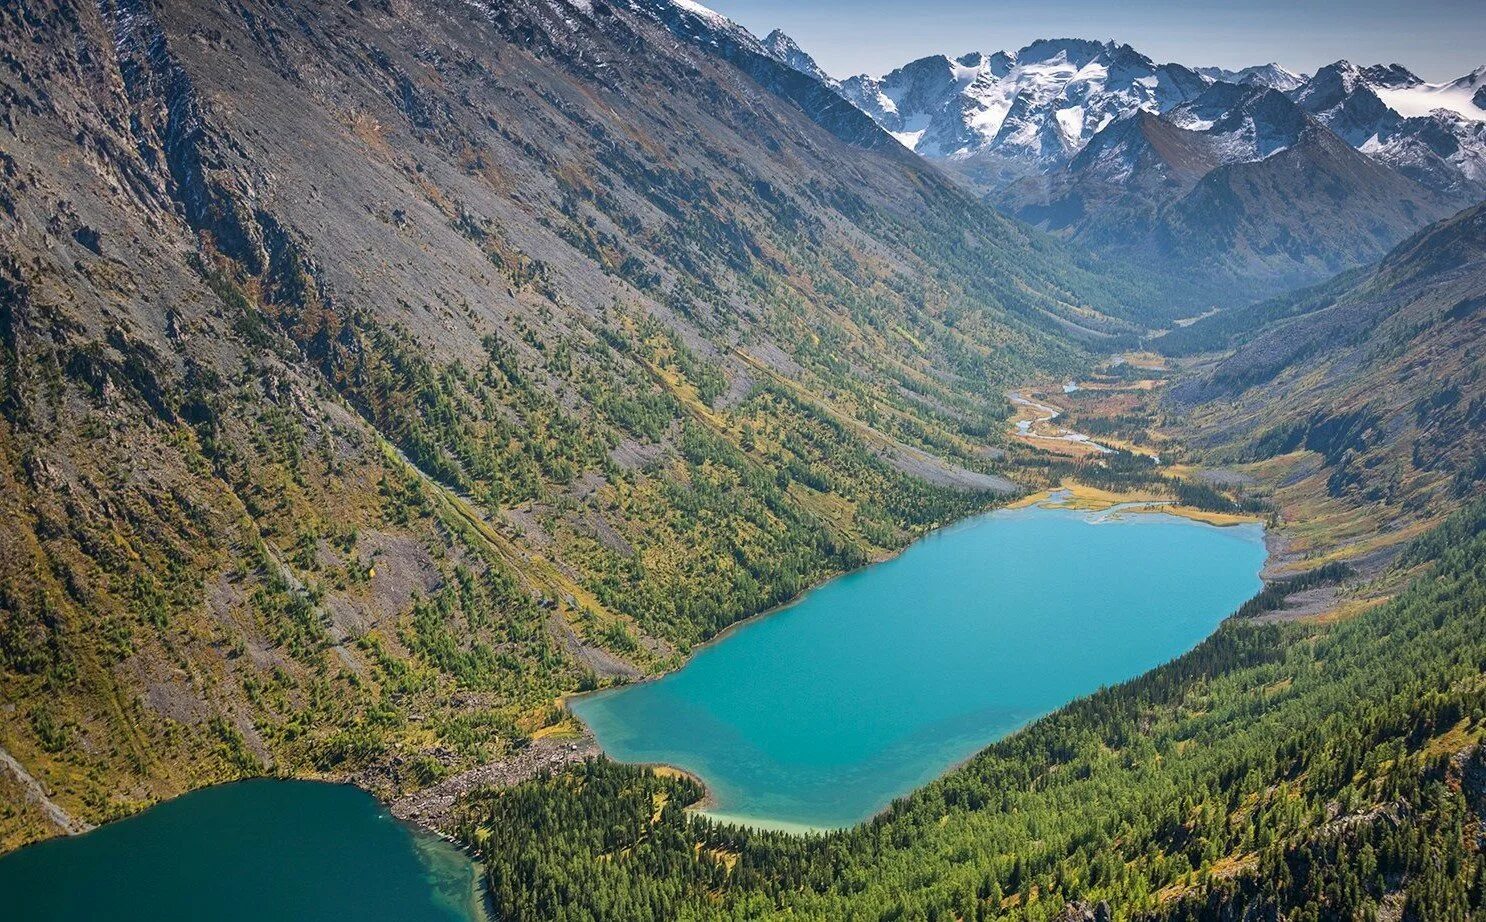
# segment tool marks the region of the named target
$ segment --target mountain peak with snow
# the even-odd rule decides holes
[[[702,19],[714,27],[723,27],[733,25],[732,21],[725,16],[694,0],[669,0],[673,5],[678,8]]]
[[[1290,71],[1277,63],[1271,62],[1266,64],[1250,66],[1235,70],[1216,67],[1208,67],[1196,68],[1197,72],[1214,80],[1236,84],[1265,86],[1283,92],[1289,92],[1302,86],[1308,79],[1305,75]]]
[[[1338,135],[1368,155],[1428,187],[1470,199],[1486,193],[1486,86],[1486,66],[1451,82],[1430,85],[1400,65],[1356,66],[1344,60],[1320,69],[1312,80],[1291,94],[1294,100]]]
[[[1040,38],[1015,51],[926,55],[881,76],[859,75],[839,82],[830,79],[790,37],[775,29],[760,43],[768,56],[831,87],[907,147],[927,157],[951,159],[993,188],[1063,168],[1103,130],[1142,112],[1168,116],[1171,126],[1202,133],[1208,156],[1231,162],[1265,157],[1292,144],[1308,114],[1353,147],[1432,188],[1466,196],[1486,182],[1486,66],[1447,83],[1431,84],[1398,63],[1357,65],[1343,58],[1307,77],[1273,62],[1233,70],[1158,63],[1128,44],[1077,38]]]
[[[811,55],[804,51],[792,37],[776,28],[761,40],[762,47],[769,56],[795,70],[810,76],[830,86],[835,86],[837,82],[820,67]]]
[[[1362,69],[1363,76],[1369,83],[1375,86],[1393,89],[1407,88],[1424,84],[1423,80],[1400,64],[1395,63],[1386,65],[1379,64]]]
[[[971,52],[957,56],[930,55],[907,64],[880,78],[863,75],[842,82],[841,92],[907,146],[926,156],[962,158],[986,155],[1005,161],[1013,173],[1039,172],[1067,161],[1098,129],[1137,109],[1162,111],[1203,91],[1212,81],[1180,65],[1159,65],[1128,44],[1075,38],[1048,38],[1035,41],[1014,52]]]

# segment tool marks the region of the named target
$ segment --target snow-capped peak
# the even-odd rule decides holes
[[[965,160],[982,181],[1005,185],[1029,175],[1060,170],[1107,127],[1114,131],[1153,124],[1140,113],[1161,115],[1161,124],[1200,134],[1204,155],[1225,162],[1262,159],[1288,148],[1313,124],[1302,109],[1354,147],[1437,189],[1486,188],[1486,66],[1447,83],[1429,84],[1400,64],[1357,65],[1342,59],[1307,77],[1273,62],[1234,70],[1159,64],[1127,44],[1071,38],[1040,39],[1014,52],[975,52],[921,57],[879,78],[863,74],[839,82],[829,79],[793,40],[777,30],[758,43],[774,59],[825,82],[909,148],[925,156]],[[1114,151],[1118,139],[1107,139],[1094,153]],[[685,5],[694,0],[651,0]]]
[[[1475,70],[1446,84],[1450,89],[1473,92],[1486,86],[1486,64]]]
[[[1246,67],[1236,70],[1214,67],[1196,68],[1198,73],[1216,80],[1235,84],[1264,86],[1283,92],[1289,92],[1302,86],[1308,78],[1304,75],[1291,71],[1276,63],[1271,63]]]
[[[1362,70],[1363,77],[1373,86],[1394,89],[1401,89],[1421,85],[1424,81],[1400,64],[1395,63],[1387,65],[1374,65]]]
[[[1486,110],[1474,100],[1478,86],[1486,77],[1486,66],[1453,81],[1436,84],[1427,83],[1397,65],[1393,65],[1384,72],[1372,67],[1364,73],[1374,91],[1386,106],[1406,118],[1426,115],[1438,109],[1445,109],[1470,120],[1486,120]]]
[[[760,41],[764,51],[775,60],[797,71],[803,73],[834,87],[838,83],[821,69],[815,60],[797,44],[793,38],[779,29],[774,29]]]
[[[1015,53],[974,51],[957,56],[933,55],[912,62],[879,79],[863,76],[843,81],[840,91],[906,145],[928,156],[965,157],[988,152],[1024,164],[1023,170],[1041,171],[1059,166],[1103,126],[1138,109],[1163,111],[1202,92],[1213,81],[1179,65],[1158,65],[1129,45],[1071,38],[1038,39]]]
[[[725,16],[694,0],[671,0],[672,4],[678,8],[699,17],[715,28],[724,28],[732,25],[731,21]]]

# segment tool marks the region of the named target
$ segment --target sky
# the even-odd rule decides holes
[[[1470,0],[1128,0],[707,0],[703,2],[762,36],[777,26],[787,32],[834,77],[865,73],[879,76],[915,58],[937,53],[956,55],[972,50],[1014,50],[1037,38],[1074,37],[1126,42],[1159,62],[1175,61],[1191,66],[1239,67],[1273,61],[1305,73],[1342,58],[1361,64],[1399,62],[1430,82],[1452,79],[1486,64],[1486,1]]]

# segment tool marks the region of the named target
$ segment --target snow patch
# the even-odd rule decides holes
[[[715,27],[722,27],[730,25],[730,21],[723,15],[693,0],[671,0],[674,6],[693,14],[706,21]]]
[[[1085,111],[1084,106],[1074,106],[1068,108],[1057,110],[1055,114],[1059,125],[1065,137],[1071,140],[1076,140],[1082,137],[1084,127]]]
[[[1472,99],[1476,88],[1466,82],[1467,77],[1447,84],[1426,84],[1397,88],[1373,87],[1373,91],[1390,108],[1404,117],[1425,116],[1438,109],[1444,109],[1474,121],[1486,121],[1486,111],[1476,105]]]
[[[891,136],[904,146],[910,150],[916,150],[918,145],[927,129],[920,129],[915,131],[910,131],[888,132]]]

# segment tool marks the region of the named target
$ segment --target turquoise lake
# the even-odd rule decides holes
[[[698,651],[685,668],[661,679],[575,700],[573,707],[613,757],[626,761],[667,763],[695,772],[708,784],[712,816],[781,828],[832,828],[863,819],[1000,737],[1083,694],[1142,673],[1199,643],[1231,610],[1258,590],[1265,550],[1258,525],[1216,528],[1163,514],[1091,514],[1037,507],[997,512],[933,533],[893,560],[841,577],[775,614],[750,622]],[[0,918],[70,922],[99,919],[147,922],[356,919],[404,922],[469,922],[483,918],[474,865],[460,850],[397,822],[368,794],[348,786],[262,779],[200,790],[82,836],[32,845],[0,859]]]
[[[32,845],[0,859],[0,918],[35,922],[101,920],[116,922],[277,922],[321,920],[385,920],[389,922],[469,922],[483,918],[474,865],[463,853],[441,840],[412,830],[389,816],[369,794],[348,786],[260,779],[196,791],[79,837]]]
[[[1266,556],[1260,525],[1214,527],[1158,512],[1092,513],[1032,507],[993,512],[931,534],[891,560],[847,575],[816,589],[791,606],[743,625],[697,653],[685,667],[658,680],[579,698],[571,705],[611,757],[628,762],[669,764],[697,774],[709,789],[709,816],[779,829],[836,828],[862,820],[1006,734],[1080,696],[1142,673],[1192,648],[1262,585],[1258,575]]]

